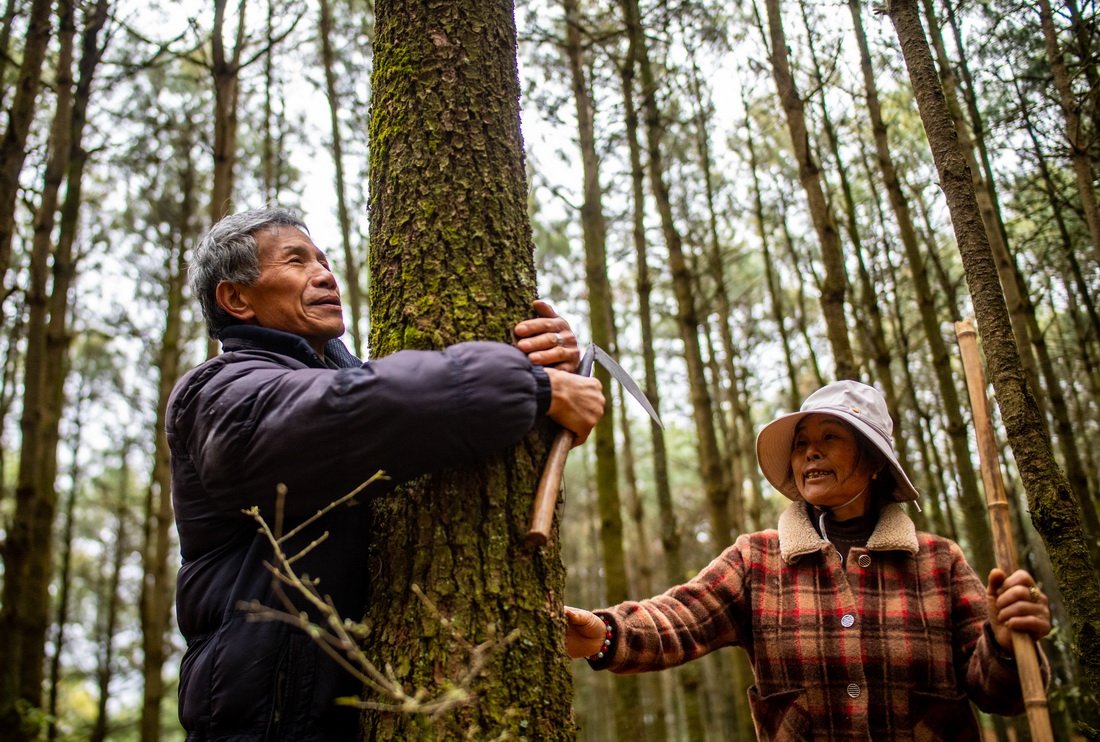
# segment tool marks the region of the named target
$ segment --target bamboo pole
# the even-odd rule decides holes
[[[986,393],[986,381],[977,343],[977,333],[970,319],[954,323],[965,373],[972,409],[982,477],[992,529],[995,557],[999,568],[1009,575],[1018,569],[1016,550],[1012,537],[1008,505],[1001,474]],[[1053,742],[1054,738],[1034,638],[1027,633],[1012,631],[1012,641],[1029,725],[1034,742]]]

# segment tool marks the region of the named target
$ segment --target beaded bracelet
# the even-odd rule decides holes
[[[587,657],[586,660],[595,661],[604,657],[610,646],[613,636],[611,624],[608,621],[604,620],[606,630],[606,634],[601,649],[596,653]]]

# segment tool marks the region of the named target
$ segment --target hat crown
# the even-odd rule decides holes
[[[853,416],[868,425],[892,445],[893,422],[882,394],[872,386],[851,380],[841,380],[822,387],[807,397],[800,408],[800,412],[813,412],[825,414],[834,414],[841,411],[846,416]]]

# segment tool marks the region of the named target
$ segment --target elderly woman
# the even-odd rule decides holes
[[[587,657],[593,668],[631,674],[679,665],[727,645],[740,645],[748,652],[756,680],[748,695],[760,740],[978,740],[979,731],[968,701],[991,713],[1018,714],[1023,708],[1010,630],[1024,631],[1038,639],[1050,632],[1049,602],[1024,570],[1008,575],[994,568],[984,588],[956,543],[918,530],[898,503],[917,500],[917,492],[898,462],[892,443],[892,422],[883,399],[874,388],[851,380],[828,384],[808,397],[799,412],[784,415],[764,427],[757,440],[758,462],[768,481],[793,501],[779,518],[778,529],[743,535],[691,581],[648,600],[626,603],[593,613],[567,607],[567,649],[572,657]]]

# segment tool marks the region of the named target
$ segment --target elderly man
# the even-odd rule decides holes
[[[569,326],[545,304],[535,303],[540,316],[518,324],[519,349],[501,343],[465,342],[441,351],[405,351],[364,365],[337,340],[345,332],[338,286],[323,253],[314,245],[302,221],[291,212],[275,209],[241,213],[223,219],[202,239],[191,260],[190,279],[212,337],[220,339],[224,352],[187,373],[178,383],[169,402],[167,430],[172,456],[173,496],[182,554],[177,590],[178,623],[188,645],[181,667],[180,716],[190,740],[338,740],[354,738],[356,714],[333,703],[337,697],[357,694],[357,684],[300,631],[279,621],[250,622],[241,604],[253,600],[279,607],[266,563],[273,550],[244,510],[256,505],[271,522],[281,513],[285,532],[382,469],[391,480],[373,485],[367,497],[432,469],[465,464],[518,442],[545,413],[584,440],[602,414],[604,401],[598,382],[562,370],[575,368],[579,355]],[[284,545],[293,555],[327,530],[330,536],[295,564],[298,571],[320,579],[320,592],[330,596],[341,615],[357,619],[364,606],[367,576],[362,573],[369,532],[368,507],[344,507]],[[277,507],[277,485],[285,485],[286,494]]]

